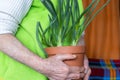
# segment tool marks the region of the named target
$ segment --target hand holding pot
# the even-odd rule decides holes
[[[44,74],[51,80],[65,80],[71,78],[71,79],[74,78],[72,79],[79,78],[80,77],[80,73],[79,72],[85,69],[77,67],[70,67],[63,62],[64,60],[71,59],[75,59],[76,57],[76,56],[69,54],[57,54],[57,55],[49,57],[50,58],[44,59],[41,61],[41,67],[40,72]]]
[[[85,73],[84,71],[85,75],[83,80],[88,80],[91,73],[91,70],[89,66],[89,62],[87,56],[85,54],[84,59],[84,63]]]

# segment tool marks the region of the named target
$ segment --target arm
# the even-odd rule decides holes
[[[35,55],[21,44],[12,34],[1,34],[0,37],[0,43],[1,43],[0,47],[0,51],[4,52],[5,53],[16,60],[21,62],[33,68],[38,71],[39,71],[39,67],[37,66],[40,66],[40,62],[42,59]]]

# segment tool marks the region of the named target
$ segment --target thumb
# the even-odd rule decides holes
[[[56,57],[58,59],[64,61],[62,60],[74,59],[76,58],[76,55],[68,54],[57,54]]]

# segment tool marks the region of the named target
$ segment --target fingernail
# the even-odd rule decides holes
[[[77,55],[73,55],[74,59],[76,56]]]
[[[86,73],[84,74],[88,73],[88,69],[85,69],[84,73]]]

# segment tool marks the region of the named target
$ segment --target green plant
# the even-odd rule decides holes
[[[58,4],[59,5],[55,7],[52,1],[50,0],[41,0],[41,1],[46,8],[49,12],[50,14],[48,15],[50,24],[48,26],[44,31],[40,23],[41,22],[37,22],[36,31],[36,38],[39,45],[43,50],[43,48],[42,43],[43,45],[44,43],[45,47],[62,46],[71,46],[69,45],[73,46],[77,45],[78,42],[82,34],[93,19],[110,1],[111,0],[107,0],[105,4],[100,7],[93,15],[93,13],[95,10],[100,1],[101,0],[92,0],[91,2],[85,10],[80,14],[80,10],[81,11],[79,7],[81,6],[78,4],[78,0],[57,0]],[[80,20],[84,19],[83,20],[83,21]]]

